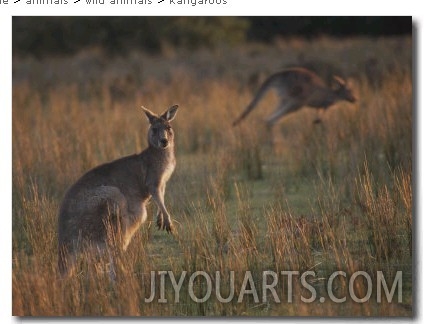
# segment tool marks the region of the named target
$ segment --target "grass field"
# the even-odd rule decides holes
[[[26,316],[189,316],[412,316],[412,209],[412,125],[413,121],[412,38],[369,39],[359,38],[344,40],[321,38],[313,41],[279,40],[270,46],[255,44],[230,49],[202,50],[192,53],[166,47],[158,57],[138,52],[127,53],[124,57],[109,57],[98,49],[89,49],[72,57],[40,59],[15,58],[13,64],[13,249],[12,272],[13,315]],[[57,217],[59,205],[67,188],[90,168],[125,155],[137,153],[146,147],[147,123],[140,106],[160,112],[173,104],[180,104],[180,110],[175,121],[177,168],[166,189],[166,205],[175,221],[175,236],[155,230],[153,205],[149,206],[149,220],[136,235],[125,253],[117,255],[117,280],[113,283],[105,271],[92,271],[100,265],[82,257],[77,275],[60,281],[57,271]],[[283,119],[274,130],[274,147],[270,146],[263,120],[275,103],[275,95],[268,96],[240,127],[232,128],[231,123],[250,101],[258,84],[269,74],[292,65],[310,66],[326,78],[336,73],[349,78],[359,99],[356,104],[338,103],[324,114],[322,124],[312,124],[316,111],[304,109]],[[298,271],[294,276],[279,275],[276,290],[279,304],[271,290],[263,299],[263,271]],[[380,270],[390,291],[399,272],[402,276],[390,301],[384,293],[377,299]],[[203,302],[194,301],[188,287],[192,282],[194,295],[200,299],[207,295],[210,280],[202,275],[190,279],[197,270],[207,273],[213,284],[211,297]],[[186,271],[181,291],[176,294],[170,280],[172,273],[177,280]],[[347,301],[336,302],[328,293],[330,277],[337,271],[344,271],[331,282],[334,296]],[[156,297],[150,302],[151,273],[156,273]],[[301,273],[313,271],[308,279],[313,291],[302,285]],[[223,303],[213,294],[217,288],[225,299],[231,291],[233,299]],[[159,295],[162,277],[165,281],[165,296]],[[352,277],[358,271],[369,275]],[[222,279],[216,286],[216,272]],[[313,293],[314,301],[305,302]]]

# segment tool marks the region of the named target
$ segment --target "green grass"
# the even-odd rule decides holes
[[[412,110],[411,39],[405,38],[371,40],[352,39],[341,42],[323,38],[315,41],[279,41],[271,47],[253,44],[231,50],[225,56],[218,52],[172,53],[154,58],[138,52],[106,61],[103,52],[83,52],[73,57],[37,60],[15,58],[13,97],[13,258],[12,263],[13,315],[30,316],[120,315],[127,316],[188,316],[412,316]],[[175,103],[181,107],[175,121],[177,168],[166,189],[166,204],[177,226],[175,236],[155,229],[153,203],[149,207],[149,220],[134,237],[125,253],[117,255],[117,282],[111,282],[105,268],[106,259],[94,260],[89,254],[81,257],[77,274],[68,280],[59,280],[57,272],[57,213],[64,191],[83,173],[98,164],[141,151],[146,145],[147,123],[139,106],[143,105],[158,112]],[[231,122],[251,99],[254,90],[249,81],[253,73],[263,75],[302,59],[327,62],[352,78],[359,100],[355,105],[340,103],[325,112],[322,125],[313,125],[314,111],[304,109],[284,119],[275,129],[275,147],[270,147],[261,121],[274,102],[274,96],[266,98],[239,128],[231,128]],[[349,295],[348,281],[355,271],[365,271],[375,280],[377,271],[383,271],[390,287],[397,271],[403,272],[402,302],[395,295],[391,303],[376,301],[376,293],[365,303],[355,303]],[[202,304],[193,301],[187,289],[191,273],[203,270],[213,278],[218,270],[225,279],[233,271],[236,276],[233,286],[234,298],[226,304],[212,297]],[[293,277],[292,303],[286,302],[290,288],[286,277],[280,276],[276,290],[282,303],[276,303],[272,295],[261,303],[263,271],[315,271],[311,283],[317,294],[316,301],[303,303],[299,296],[311,296],[298,277]],[[150,271],[156,271],[159,286],[160,271],[173,271],[177,280],[183,271],[187,271],[177,304],[171,282],[166,280],[166,303],[143,301],[150,296]],[[334,303],[326,293],[329,276],[336,271],[345,271],[346,281],[334,280],[334,290],[338,297],[348,293],[345,303]],[[246,271],[251,271],[260,301],[255,303],[252,294],[244,294],[242,301],[238,301]],[[194,286],[195,293],[202,297],[208,287],[200,276]],[[353,289],[362,297],[369,284],[359,277]],[[95,69],[101,61],[104,69],[81,74],[89,64]],[[375,64],[366,53],[374,53],[383,59]],[[224,280],[221,287],[223,297],[228,293],[228,281]],[[132,82],[119,82],[123,76]]]

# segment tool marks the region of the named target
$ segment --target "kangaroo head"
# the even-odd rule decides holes
[[[350,102],[353,103],[357,100],[353,93],[351,89],[343,79],[337,76],[334,76],[333,78],[335,82],[334,81],[334,86],[333,90],[337,96],[339,98]]]
[[[174,133],[170,123],[175,117],[179,105],[174,105],[168,109],[159,116],[148,109],[144,107],[142,107],[149,121],[150,125],[148,133],[148,137],[149,145],[153,147],[161,149],[165,149],[173,145],[174,141]]]

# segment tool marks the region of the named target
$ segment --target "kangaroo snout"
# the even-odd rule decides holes
[[[358,100],[357,99],[354,95],[351,95],[348,99],[348,100],[350,103],[354,103]]]
[[[160,139],[160,146],[164,148],[166,148],[168,145],[168,139],[164,138],[162,139]]]

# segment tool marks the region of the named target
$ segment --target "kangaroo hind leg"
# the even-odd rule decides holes
[[[269,129],[271,128],[284,116],[299,109],[301,106],[300,104],[292,101],[286,101],[282,100],[278,105],[276,110],[266,119],[267,126]]]

